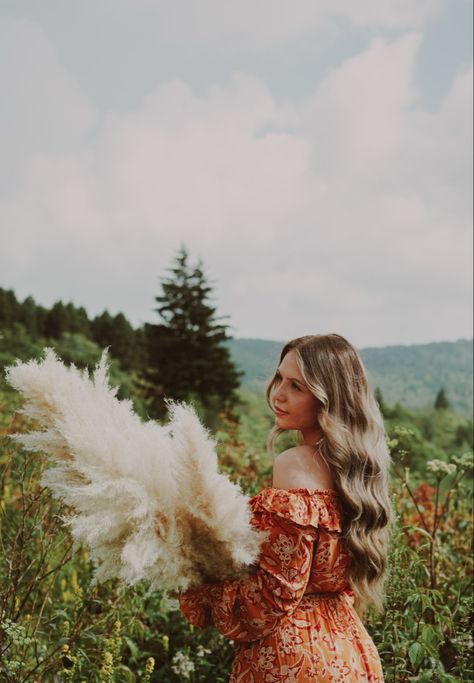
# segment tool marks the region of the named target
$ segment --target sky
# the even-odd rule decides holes
[[[134,326],[158,321],[155,299],[182,243],[189,250],[191,265],[201,258],[212,287],[218,315],[227,315],[232,336],[284,340],[307,334],[339,332],[359,348],[472,338],[472,0],[199,0],[0,0],[0,286],[49,307],[57,300],[85,307],[91,318],[106,309],[112,314],[123,312]]]

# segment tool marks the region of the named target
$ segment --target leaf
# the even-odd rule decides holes
[[[431,625],[428,625],[423,627],[421,635],[421,639],[424,644],[432,648],[436,649],[439,643],[444,639],[443,636],[438,633]]]
[[[116,673],[120,674],[120,680],[126,683],[136,683],[136,677],[134,673],[126,666],[120,663],[116,669]]]
[[[423,660],[425,653],[424,647],[419,643],[415,641],[408,649],[408,653],[410,661],[414,669],[418,669],[420,665]]]
[[[418,683],[430,683],[433,679],[433,673],[432,671],[428,671],[423,673],[422,673],[418,679],[417,678]]]
[[[139,649],[135,642],[130,638],[126,636],[123,636],[123,639],[126,643],[131,653],[133,660],[137,657],[139,653]]]
[[[426,594],[422,594],[421,597],[421,601],[423,610],[428,609],[432,609],[433,607],[432,603],[430,599]]]

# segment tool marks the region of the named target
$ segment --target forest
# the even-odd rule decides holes
[[[146,586],[127,587],[115,580],[91,587],[92,567],[86,548],[75,549],[62,518],[68,511],[38,483],[46,466],[45,456],[24,451],[10,439],[10,434],[32,430],[32,421],[20,413],[21,399],[5,381],[3,369],[18,359],[40,358],[45,347],[54,347],[61,360],[92,370],[105,347],[110,347],[110,376],[120,399],[129,398],[141,419],[166,420],[166,397],[191,402],[218,442],[219,469],[250,495],[271,484],[272,458],[266,450],[266,439],[273,420],[262,393],[243,381],[243,370],[231,358],[232,341],[224,318],[217,316],[203,263],[191,264],[188,252],[181,248],[155,300],[158,322],[134,329],[122,313],[112,317],[107,311],[91,319],[84,308],[58,302],[48,309],[37,304],[31,296],[20,303],[12,290],[0,289],[0,682],[4,683],[55,682],[179,683],[227,682],[234,649],[215,629],[195,630],[179,612],[175,598],[159,592],[149,593]],[[391,492],[396,518],[392,536],[384,616],[370,612],[365,624],[380,653],[387,683],[471,681],[474,673],[472,655],[472,502],[473,422],[444,386],[436,386],[428,404],[421,408],[390,403],[380,385],[373,388],[385,422],[386,437],[392,459]]]

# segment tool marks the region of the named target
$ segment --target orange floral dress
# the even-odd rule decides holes
[[[341,513],[337,491],[301,488],[285,489],[265,488],[248,500],[252,513],[251,525],[269,532],[261,548],[257,568],[246,578],[209,584],[182,592],[179,597],[180,610],[191,624],[201,628],[213,625],[225,636],[235,643],[235,655],[229,683],[291,683],[313,681],[320,683],[382,683],[384,679],[379,655],[375,646],[353,606],[354,596],[348,585],[346,574],[349,558],[341,537]]]

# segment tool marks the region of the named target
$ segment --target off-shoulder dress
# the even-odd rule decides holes
[[[268,530],[268,536],[262,545],[255,573],[244,579],[208,584],[196,589],[189,589],[179,595],[180,610],[190,623],[200,628],[213,625],[225,636],[234,642],[235,654],[229,683],[291,683],[313,681],[320,683],[382,683],[384,679],[378,651],[353,606],[354,596],[348,585],[346,573],[349,557],[341,535],[341,512],[338,493],[330,489],[293,488],[289,489],[264,488],[250,499],[251,523],[256,528]]]

